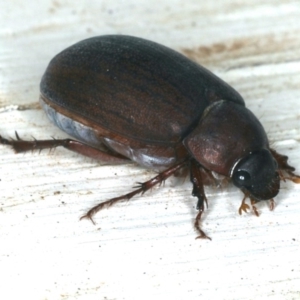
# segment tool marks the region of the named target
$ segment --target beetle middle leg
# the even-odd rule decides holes
[[[91,158],[96,159],[104,163],[115,164],[121,164],[126,163],[131,161],[123,156],[119,154],[110,152],[103,151],[73,139],[62,139],[40,140],[35,139],[31,141],[23,140],[20,138],[17,132],[15,131],[16,139],[6,139],[0,136],[0,144],[8,145],[12,147],[16,153],[19,153],[31,151],[41,151],[45,149],[52,149],[60,146],[77,153],[87,156]]]
[[[106,207],[109,207],[113,205],[118,202],[125,200],[129,200],[136,195],[145,193],[148,190],[155,186],[155,185],[160,184],[166,180],[170,176],[175,174],[178,170],[186,166],[187,162],[187,160],[185,160],[181,162],[176,164],[162,172],[158,174],[158,175],[147,181],[142,183],[138,183],[138,185],[134,191],[111,199],[101,203],[93,207],[84,215],[79,219],[81,220],[85,218],[89,219],[95,224],[94,220],[93,222],[93,217],[97,212]]]
[[[211,241],[211,238],[207,236],[200,226],[200,222],[202,214],[204,211],[204,205],[205,203],[207,207],[207,199],[204,190],[204,182],[208,183],[209,182],[213,182],[213,177],[210,172],[206,171],[205,169],[201,167],[201,165],[194,160],[191,160],[190,172],[191,170],[190,178],[193,185],[192,195],[198,198],[197,205],[196,207],[199,211],[195,219],[194,226],[196,230],[201,234],[195,238],[197,239],[200,238],[206,239],[210,239]]]

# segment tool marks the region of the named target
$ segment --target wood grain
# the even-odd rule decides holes
[[[208,189],[209,208],[203,222],[203,229],[212,237],[212,241],[195,240],[192,223],[197,211],[188,180],[179,185],[176,178],[166,182],[164,186],[131,201],[103,211],[96,218],[96,227],[87,221],[79,221],[79,217],[95,203],[126,192],[137,182],[149,179],[154,173],[132,165],[116,166],[102,166],[97,162],[60,149],[51,152],[17,155],[4,146],[0,146],[0,232],[1,238],[0,263],[0,299],[200,299],[300,299],[300,293],[300,200],[300,187],[289,182],[283,184],[274,213],[270,212],[265,204],[259,205],[261,216],[257,218],[250,214],[239,217],[237,211],[243,195],[233,187],[224,190]],[[274,148],[290,157],[290,162],[300,171],[300,50],[300,8],[299,1],[287,1],[230,0],[205,2],[173,0],[141,2],[136,0],[120,1],[52,1],[26,2],[18,0],[2,2],[0,16],[0,135],[13,137],[15,129],[22,138],[67,137],[50,124],[37,104],[40,79],[50,59],[61,50],[82,39],[101,34],[128,34],[142,37],[162,43],[179,51],[208,68],[226,81],[242,94],[248,106],[264,124]]]

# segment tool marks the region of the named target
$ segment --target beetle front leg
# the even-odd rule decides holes
[[[295,168],[289,165],[287,161],[288,161],[288,157],[280,154],[273,149],[270,149],[271,152],[278,165],[279,173],[281,180],[286,181],[284,180],[289,180],[294,182],[295,183],[300,183],[300,176],[294,173],[293,171],[295,171]]]
[[[40,140],[35,139],[31,141],[23,140],[20,138],[17,132],[15,131],[16,139],[6,139],[0,136],[0,144],[7,145],[12,147],[16,153],[19,153],[31,151],[41,151],[45,149],[52,149],[60,146],[77,153],[87,156],[91,158],[96,159],[104,163],[113,164],[122,164],[130,162],[130,160],[123,156],[116,153],[112,153],[106,152],[96,148],[90,146],[76,140],[70,139],[62,139]]]
[[[204,203],[205,203],[207,207],[207,199],[204,191],[202,171],[206,171],[194,160],[191,161],[190,172],[191,170],[190,178],[193,185],[193,189],[192,194],[193,196],[198,198],[197,205],[196,207],[199,211],[195,219],[194,226],[196,230],[201,234],[195,238],[197,239],[199,238],[206,239],[210,239],[211,241],[211,238],[207,236],[200,226],[200,222],[202,214],[204,211]]]
[[[259,213],[255,204],[261,201],[259,201],[255,199],[250,197],[249,193],[248,193],[244,191],[244,197],[238,211],[241,216],[243,212],[248,213],[248,209],[249,210],[252,208],[253,213],[258,217],[259,215]],[[273,198],[272,198],[268,200],[269,202],[269,207],[271,211],[273,211],[275,206],[275,202]],[[251,207],[246,203],[246,201],[249,197],[250,201]]]

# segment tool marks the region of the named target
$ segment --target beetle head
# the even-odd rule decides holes
[[[239,188],[246,193],[250,193],[250,197],[252,197],[256,200],[268,200],[274,197],[278,194],[280,186],[280,180],[279,175],[277,171],[277,163],[269,151],[265,149],[253,152],[248,155],[240,160],[233,169],[232,174],[232,178],[233,184]]]

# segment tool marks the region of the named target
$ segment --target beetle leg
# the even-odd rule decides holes
[[[36,140],[28,141],[22,140],[19,136],[15,131],[16,139],[6,139],[0,136],[0,144],[8,145],[12,147],[16,153],[18,153],[37,150],[41,151],[45,149],[52,149],[61,146],[67,149],[80,154],[99,160],[106,163],[115,164],[120,164],[130,162],[130,160],[123,156],[116,153],[112,153],[106,152],[96,148],[90,146],[78,141],[70,139],[63,139],[41,140]]]
[[[279,173],[281,180],[285,181],[286,180],[290,180],[294,182],[295,183],[300,183],[300,176],[295,174],[293,171],[295,171],[295,168],[289,165],[287,161],[288,161],[288,157],[284,155],[282,155],[276,152],[275,150],[271,149],[270,150],[274,158],[277,162],[278,163]],[[287,175],[283,174],[286,173]]]
[[[207,199],[204,191],[203,180],[203,172],[207,172],[206,170],[201,167],[201,165],[194,160],[191,161],[190,170],[191,171],[190,178],[193,185],[192,195],[198,198],[197,205],[196,207],[199,211],[195,219],[194,226],[196,230],[201,234],[195,238],[197,239],[199,238],[206,239],[211,239],[211,238],[207,236],[203,230],[201,229],[200,222],[202,214],[204,211],[204,203],[205,203],[207,207]]]
[[[251,207],[252,209],[254,214],[258,217],[259,215],[259,213],[255,204],[259,202],[259,201],[250,197],[248,193],[244,192],[244,197],[241,204],[239,209],[238,211],[241,216],[242,214],[242,212],[248,213],[248,210],[250,210],[250,206],[246,203],[247,198],[251,199],[250,200]],[[269,207],[271,211],[273,211],[275,206],[275,202],[273,198],[271,199],[269,199]]]
[[[259,202],[261,202],[255,199],[251,198],[250,199],[250,204],[251,202],[252,209],[254,213],[258,218],[259,214],[259,213],[256,206],[254,205]],[[272,198],[268,200],[269,204],[269,207],[270,211],[273,211],[275,207],[275,202],[273,198]]]
[[[255,215],[258,217],[259,215],[257,208],[255,205],[255,204],[260,201],[258,201],[254,199],[250,198],[250,201],[252,209]]]
[[[244,212],[247,213],[250,208],[250,207],[246,202],[246,201],[248,197],[248,196],[245,192],[242,202],[238,211],[241,216],[243,211]]]
[[[273,198],[269,200],[269,205],[270,211],[273,211],[275,207],[275,202]]]
[[[258,201],[250,197],[249,196],[247,193],[244,193],[244,197],[241,204],[239,209],[238,211],[241,216],[242,212],[248,213],[248,210],[250,210],[250,206],[246,203],[247,198],[251,199],[250,200],[251,207],[254,214],[258,217],[259,215],[258,211],[255,205]]]
[[[133,196],[144,193],[156,185],[161,183],[165,181],[165,180],[187,164],[187,160],[185,160],[173,166],[158,174],[158,175],[147,181],[142,183],[139,183],[139,185],[134,191],[118,197],[116,197],[101,203],[93,207],[84,215],[79,219],[81,220],[85,218],[89,219],[95,224],[94,220],[93,222],[93,217],[97,212],[106,207],[108,208],[116,203],[121,201],[123,200],[127,201],[131,199]]]

